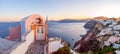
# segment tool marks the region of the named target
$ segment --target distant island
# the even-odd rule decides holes
[[[50,22],[54,22],[65,23],[69,23],[82,22],[87,22],[92,19],[88,18],[85,18],[87,19],[63,19],[58,21],[52,20],[48,21]]]
[[[52,20],[48,21],[50,22],[54,22],[65,23],[70,23],[83,22],[87,22],[91,20],[106,20],[110,18],[102,16],[96,16],[98,17],[89,18],[77,19],[63,19],[58,21]],[[119,18],[115,18],[113,17],[112,19],[120,20],[120,16]]]
[[[64,19],[57,22],[64,23],[69,23],[80,22],[86,22],[90,20],[84,19],[77,20],[75,19]]]

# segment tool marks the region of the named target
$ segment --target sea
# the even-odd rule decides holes
[[[0,38],[4,38],[8,36],[9,36],[9,28],[13,27],[17,27],[15,26],[20,25],[20,22],[0,22]]]
[[[53,22],[48,22],[48,37],[58,37],[63,38],[61,39],[69,43],[71,48],[73,48],[74,45],[76,41],[80,40],[82,38],[82,34],[83,36],[85,34],[87,30],[82,26],[84,26],[86,22],[77,22],[67,23]],[[0,22],[0,37],[3,38],[9,35],[9,28],[11,27],[15,27],[16,25],[20,25],[20,23],[18,22]]]
[[[69,43],[71,48],[73,48],[76,41],[80,40],[82,37],[82,35],[86,34],[87,30],[82,26],[84,26],[86,22],[78,22],[70,23],[66,23],[52,22],[48,22],[48,36],[51,37],[59,37],[63,39],[65,41]]]

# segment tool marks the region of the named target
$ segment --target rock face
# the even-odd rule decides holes
[[[96,29],[92,30],[90,30],[87,32],[88,33],[84,35],[82,39],[75,43],[74,49],[75,51],[84,52],[88,52],[89,50],[96,51],[96,49],[97,49],[101,48],[99,47],[101,43],[95,38],[95,31]]]
[[[87,29],[93,29],[97,23],[97,21],[93,20],[89,21],[85,24],[84,28],[85,27]]]
[[[84,27],[87,29],[89,29],[91,30],[88,30],[86,34],[84,35],[83,35],[82,39],[75,43],[74,48],[75,51],[83,52],[87,52],[91,50],[92,51],[98,51],[95,49],[100,49],[101,46],[102,48],[101,44],[103,44],[96,38],[97,34],[101,31],[100,30],[104,29],[103,28],[101,24],[103,24],[94,20],[90,20],[92,21],[87,22]]]

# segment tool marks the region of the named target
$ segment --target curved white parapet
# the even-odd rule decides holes
[[[26,35],[26,39],[25,42],[22,43],[11,52],[10,54],[25,54],[28,49],[29,45],[34,41],[34,32],[32,31]]]
[[[116,54],[120,54],[120,51],[118,50],[115,51]]]
[[[57,40],[50,42],[49,43],[49,49],[48,47],[49,51],[50,54],[56,51],[60,48],[64,46],[65,45],[61,44],[61,42]]]

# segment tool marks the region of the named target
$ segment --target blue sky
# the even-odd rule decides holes
[[[0,21],[19,21],[20,19],[33,14],[39,14],[45,18],[47,16],[48,16],[50,20],[59,20],[65,18],[73,18],[71,19],[75,18],[73,19],[85,18],[99,16],[114,17],[119,17],[120,15],[119,16],[120,10],[120,0],[0,0]]]

